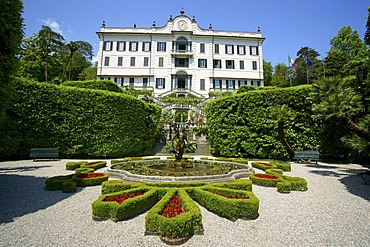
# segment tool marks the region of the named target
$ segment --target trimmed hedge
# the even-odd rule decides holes
[[[268,187],[276,187],[278,182],[284,181],[282,177],[275,174],[274,175],[258,174],[251,174],[249,177],[250,180],[255,184]],[[259,176],[263,176],[264,177],[259,177]]]
[[[121,180],[109,180],[102,183],[102,194],[106,194],[123,191],[133,188],[135,188],[142,185],[141,183],[125,182]]]
[[[0,125],[0,159],[19,158],[29,158],[29,150],[33,147],[59,147],[59,156],[63,158],[69,157],[92,158],[149,155],[155,142],[157,128],[161,114],[161,107],[147,103],[132,96],[121,93],[54,85],[55,84],[33,82],[22,79],[17,79],[14,84],[14,94],[5,118]]]
[[[45,181],[45,189],[48,190],[62,190],[63,188],[63,183],[66,181],[73,181],[73,176],[75,175],[71,174],[73,175],[55,176],[50,178]]]
[[[283,170],[281,169],[268,169],[264,171],[266,172],[264,173],[271,175],[276,175],[278,176],[283,175]]]
[[[280,169],[284,171],[291,171],[291,164],[289,163],[283,163],[273,162],[273,164],[278,168],[276,169]]]
[[[76,170],[75,168],[75,173],[76,175],[83,174],[94,173],[94,169],[92,168],[77,168]]]
[[[82,187],[93,186],[97,185],[101,185],[103,182],[108,180],[109,176],[108,174],[104,173],[88,173],[91,174],[103,174],[103,176],[88,178],[79,178],[79,176],[84,175],[89,175],[87,174],[78,174],[74,175],[74,179],[77,183],[77,186]]]
[[[210,211],[222,217],[232,220],[239,218],[245,218],[254,219],[258,217],[259,199],[250,191],[237,191],[229,189],[224,188],[208,187],[203,188],[199,188],[188,190],[191,197],[204,207]],[[220,193],[227,195],[235,196],[239,197],[240,195],[248,199],[230,199],[222,196],[216,195]]]
[[[280,169],[268,169],[267,171],[266,169],[266,174],[251,174],[249,178],[255,184],[268,187],[277,187],[278,191],[281,192],[287,192],[291,190],[300,191],[304,191],[308,190],[307,182],[304,178],[287,176],[281,174],[279,170]]]
[[[66,165],[66,170],[76,170],[76,169],[81,167],[82,164],[86,164],[89,162],[85,161],[80,161],[78,162],[67,162]]]
[[[90,168],[94,169],[94,171],[104,167],[106,166],[106,161],[97,161],[95,162],[90,162],[85,164],[81,164],[81,168]]]
[[[93,89],[100,90],[104,90],[112,92],[123,93],[123,91],[117,84],[112,81],[108,80],[92,80],[90,81],[67,81],[62,84],[64,86],[68,86],[82,88]]]
[[[241,190],[252,191],[252,182],[251,180],[243,179],[239,179],[229,182],[217,183],[210,185],[212,186],[231,189],[237,190]]]
[[[311,108],[313,103],[309,95],[311,91],[311,85],[304,85],[285,89],[266,90],[254,90],[213,100],[205,106],[205,110],[207,119],[208,133],[210,140],[212,154],[217,156],[236,157],[250,157],[280,159],[285,160],[290,156],[280,142],[278,136],[278,125],[271,116],[270,107],[276,105],[286,105],[291,108],[295,115],[294,120],[288,119],[285,122],[285,132],[286,138],[294,150],[315,150],[321,141],[320,136],[323,131],[320,120],[315,120],[311,118],[312,112]]]
[[[145,226],[146,230],[158,233],[160,236],[172,238],[179,238],[186,237],[198,230],[202,230],[202,217],[200,209],[184,190],[180,189],[178,190],[169,190],[162,198],[147,214],[145,220]],[[171,218],[162,217],[161,213],[170,201],[176,194],[177,194],[182,202],[182,207],[185,212],[175,217]]]
[[[277,169],[277,166],[275,164],[271,164],[264,162],[252,162],[252,166],[255,168],[260,169],[264,171],[268,169]]]
[[[151,207],[158,201],[157,194],[157,190],[150,190],[149,188],[142,187],[138,188],[134,188],[127,190],[119,192],[101,195],[97,200],[92,203],[92,207],[93,219],[98,220],[103,220],[111,218],[112,220],[117,221],[124,220],[135,216]],[[127,194],[137,193],[137,192],[141,192],[145,193],[141,196],[137,196],[126,200],[120,204],[114,201],[112,202],[105,202],[104,200],[109,197],[120,196]]]

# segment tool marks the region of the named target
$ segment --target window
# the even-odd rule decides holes
[[[157,66],[162,67],[163,67],[163,57],[159,57],[159,65]]]
[[[118,61],[117,66],[122,66],[123,64],[123,57],[118,57]]]
[[[189,58],[175,58],[175,67],[189,67]]]
[[[216,68],[221,68],[222,67],[221,64],[221,60],[219,59],[214,59],[213,62],[213,67]]]
[[[220,89],[221,87],[221,80],[213,80],[213,88],[216,89]]]
[[[164,89],[165,87],[165,78],[156,78],[156,88],[160,89]]]
[[[200,53],[205,53],[205,45],[206,44],[202,43],[200,45]]]
[[[227,89],[235,89],[235,80],[226,80],[226,85]]]
[[[200,79],[200,90],[205,90],[205,79]]]
[[[134,67],[135,65],[135,57],[131,57],[130,60],[130,66]]]
[[[125,51],[125,46],[126,42],[124,41],[117,41],[117,45],[116,50],[119,51]]]
[[[198,67],[201,68],[207,68],[207,59],[198,59]]]
[[[239,80],[238,83],[238,87],[240,88],[242,86],[246,85],[246,81],[242,80]]]
[[[110,41],[104,41],[103,46],[103,50],[106,51],[112,51],[112,43],[114,42]]]
[[[129,51],[138,51],[138,42],[133,41],[131,42],[130,43]]]
[[[158,42],[157,45],[157,51],[166,51],[166,42]]]
[[[150,51],[151,46],[151,42],[143,42],[142,47],[142,51],[148,52],[149,51]]]
[[[117,85],[122,86],[123,86],[124,80],[124,78],[123,78],[117,77],[119,78],[115,78],[114,81],[115,81]]]
[[[148,78],[143,78],[143,88],[147,88],[148,86]]]
[[[219,54],[219,44],[214,44],[214,52],[215,54]]]
[[[105,57],[104,60],[104,66],[109,66],[110,57]]]
[[[150,66],[149,65],[149,57],[144,57],[144,62],[143,66],[146,67]]]
[[[225,53],[228,54],[234,54],[234,46],[232,45],[225,45]]]
[[[240,60],[240,70],[244,70],[244,61],[242,60]]]
[[[252,61],[252,68],[253,70],[257,70],[257,61]]]
[[[251,81],[251,84],[256,87],[260,86],[260,82],[258,81]]]
[[[234,69],[234,60],[226,60],[226,69]]]
[[[135,82],[134,78],[129,78],[129,85],[130,87],[134,87],[134,80]]]
[[[258,47],[256,46],[250,46],[250,55],[258,55]]]
[[[237,46],[238,50],[238,54],[241,55],[245,55],[245,45],[239,45]]]

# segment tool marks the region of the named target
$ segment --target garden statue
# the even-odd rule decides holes
[[[187,139],[187,128],[183,127],[182,128],[179,124],[174,126],[174,130],[175,134],[171,140],[171,148],[170,152],[174,154],[175,158],[175,162],[170,166],[174,167],[178,166],[182,167],[185,167],[187,162],[183,160],[183,156],[185,148],[193,144],[194,143],[190,143]]]

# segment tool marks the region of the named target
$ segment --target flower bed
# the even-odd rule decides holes
[[[184,213],[184,211],[182,207],[182,202],[179,197],[178,195],[175,195],[167,205],[161,214],[162,216],[168,218],[172,218]]]
[[[104,161],[98,161],[94,162],[91,162],[86,164],[82,164],[81,167],[82,168],[93,168],[95,170],[102,168],[106,166],[106,162]]]
[[[74,178],[77,183],[77,186],[83,187],[90,186],[100,185],[105,181],[107,181],[109,177],[108,174],[104,173],[90,173],[86,174],[83,174],[75,175]]]
[[[66,170],[76,170],[76,169],[81,167],[81,165],[89,163],[86,161],[80,161],[78,162],[67,162],[66,165]]]
[[[102,201],[107,202],[112,202],[114,201],[118,203],[118,204],[122,204],[125,200],[136,197],[137,196],[141,196],[145,193],[140,191],[135,194],[135,193],[128,194],[126,193],[119,196],[119,195],[114,196],[110,197],[107,197]]]
[[[255,168],[260,169],[264,171],[268,169],[275,169],[278,167],[275,165],[263,162],[252,162],[252,166]]]
[[[255,184],[263,186],[272,187],[276,187],[277,183],[284,180],[283,179],[281,176],[280,176],[265,174],[251,174],[249,178]]]

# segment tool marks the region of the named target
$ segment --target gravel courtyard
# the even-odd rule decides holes
[[[183,246],[326,246],[370,246],[370,185],[365,185],[363,179],[357,174],[369,168],[355,164],[302,164],[292,163],[292,171],[284,174],[306,178],[309,190],[305,192],[293,191],[289,194],[279,194],[275,188],[253,186],[253,191],[260,200],[259,218],[250,221],[240,220],[232,222],[207,211],[201,207],[203,218],[204,235],[194,235]],[[157,236],[145,236],[145,213],[130,220],[115,223],[111,220],[96,222],[91,219],[91,204],[100,194],[101,186],[81,188],[75,193],[63,193],[59,191],[44,191],[44,183],[47,178],[58,175],[72,174],[65,170],[65,165],[69,160],[32,162],[31,160],[0,162],[0,246],[166,246]]]

